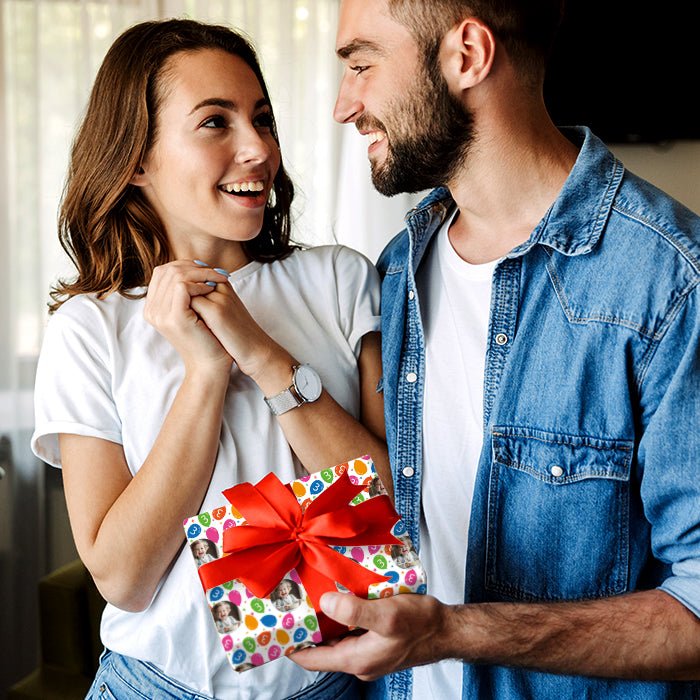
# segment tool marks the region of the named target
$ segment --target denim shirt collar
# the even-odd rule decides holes
[[[624,166],[587,127],[572,127],[561,130],[573,143],[580,146],[579,155],[557,198],[549,208],[528,239],[510,252],[506,257],[513,258],[524,255],[536,244],[547,246],[567,256],[573,256],[588,253],[594,249],[607,223],[615,197],[624,173]],[[441,187],[434,190],[406,215],[406,224],[409,232],[413,265],[416,270],[429,241],[442,224],[455,204],[447,187]]]

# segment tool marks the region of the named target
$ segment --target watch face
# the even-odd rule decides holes
[[[320,377],[314,369],[307,365],[301,365],[296,369],[294,377],[294,383],[298,392],[306,401],[311,402],[317,400],[321,394],[322,388]]]

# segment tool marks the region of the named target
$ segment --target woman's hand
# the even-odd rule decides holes
[[[228,281],[222,281],[207,295],[199,295],[191,298],[191,307],[204,322],[226,351],[235,361],[242,372],[257,381],[266,368],[274,355],[288,354],[258,325]],[[285,366],[289,365],[289,360],[285,360]]]
[[[229,287],[226,275],[209,267],[204,267],[192,261],[178,260],[155,268],[148,289],[144,314],[146,321],[156,328],[175,348],[182,358],[186,368],[201,367],[229,370],[233,359],[206,323],[202,321],[193,304],[194,300],[203,299],[215,292],[217,286]]]

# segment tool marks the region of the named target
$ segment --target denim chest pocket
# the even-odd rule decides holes
[[[628,585],[629,516],[629,485],[633,443],[629,441],[560,435],[530,429],[497,427],[492,430],[492,461],[489,490],[486,575],[486,589],[514,600],[570,600],[600,597],[624,592]]]

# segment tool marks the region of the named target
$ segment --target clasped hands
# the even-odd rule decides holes
[[[242,372],[255,380],[257,374],[262,371],[275,349],[281,350],[254,320],[230,284],[225,270],[207,266],[199,261],[178,260],[155,267],[147,292],[144,318],[162,334],[175,348],[183,359],[186,369],[204,367],[228,371],[234,360]]]

